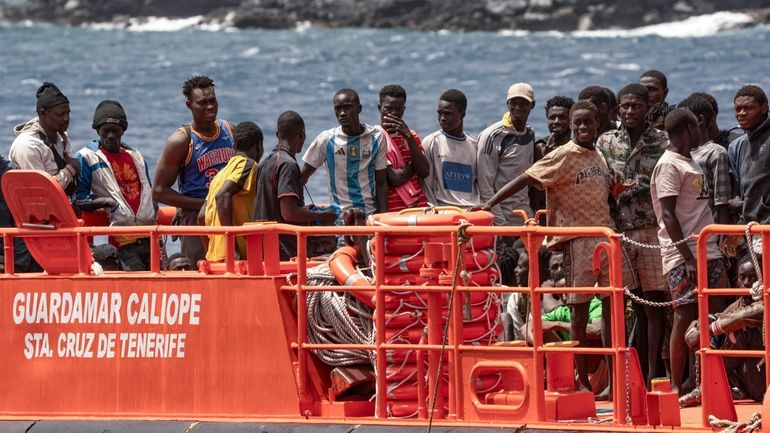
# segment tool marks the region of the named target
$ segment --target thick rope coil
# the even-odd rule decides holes
[[[718,418],[713,415],[709,415],[709,423],[712,428],[723,428],[719,433],[748,433],[758,431],[762,426],[761,413],[754,412],[748,421],[744,422],[735,422],[727,420],[723,420]]]
[[[373,333],[372,310],[364,304],[347,293],[338,293],[331,290],[321,292],[307,292],[307,303],[308,341],[314,344],[369,344],[373,339]],[[325,363],[332,366],[339,366],[366,363],[371,361],[369,352],[361,350],[313,350],[314,354]],[[307,285],[330,286],[338,284],[327,264],[323,264],[307,270]]]

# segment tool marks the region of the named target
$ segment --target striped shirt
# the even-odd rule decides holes
[[[407,182],[416,193],[412,202],[406,204],[399,194],[396,187],[388,186],[388,212],[394,212],[409,208],[419,207],[423,207],[427,206],[427,201],[420,182],[419,176],[415,173]],[[396,145],[396,150],[401,156],[405,164],[409,164],[413,158],[407,140],[399,134],[390,135],[393,145]],[[411,131],[414,140],[418,148],[422,149],[422,143],[420,137],[415,131]],[[395,163],[388,158],[388,164],[392,166]]]
[[[375,171],[387,169],[387,142],[382,131],[369,125],[364,125],[364,132],[357,136],[349,136],[342,131],[341,126],[323,132],[313,140],[303,157],[303,161],[315,169],[325,165],[328,173],[330,194],[331,201],[340,207],[343,211],[350,208],[360,209],[367,215],[377,212],[375,175]]]

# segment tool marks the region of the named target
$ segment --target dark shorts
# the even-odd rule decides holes
[[[667,286],[672,300],[687,299],[678,304],[674,307],[683,305],[696,303],[697,299],[696,295],[689,295],[696,289],[696,285],[688,280],[686,273],[685,263],[682,263],[670,271],[667,276]],[[723,259],[717,259],[709,260],[707,265],[708,271],[708,288],[723,288],[729,286],[728,274]]]
[[[181,247],[181,253],[188,257],[195,267],[198,261],[205,259],[206,251],[203,247],[203,244],[200,236],[179,236]],[[199,211],[194,209],[190,209],[178,208],[175,216],[172,221],[172,225],[183,226],[196,226],[198,221],[197,219]]]

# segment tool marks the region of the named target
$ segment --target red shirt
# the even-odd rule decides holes
[[[397,192],[395,187],[388,187],[388,212],[400,211],[407,208],[422,207],[427,206],[427,200],[418,177],[415,173],[407,182],[411,183],[415,190],[420,191],[415,202],[407,205],[401,198]],[[407,142],[405,138],[399,134],[395,134],[390,136],[405,163],[408,164],[412,161],[412,156]],[[412,135],[419,149],[422,150],[422,145],[421,140],[415,131],[412,131]],[[389,159],[388,161],[391,166],[394,162]]]
[[[131,156],[125,149],[121,148],[118,153],[114,153],[104,150],[103,153],[109,162],[122,194],[127,203],[135,213],[139,210],[141,195],[141,184],[136,166]]]

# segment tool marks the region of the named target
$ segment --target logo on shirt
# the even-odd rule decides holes
[[[704,199],[708,199],[709,195],[709,191],[708,186],[705,180],[705,175],[700,173],[693,181],[693,185],[699,192],[697,199],[699,200]]]
[[[606,174],[602,168],[595,166],[589,166],[580,171],[576,175],[576,179],[575,184],[578,185],[586,181],[591,178],[596,177],[602,177],[606,178]]]
[[[338,155],[345,156],[346,153],[344,148],[339,148],[336,152],[335,150],[335,155]]]
[[[444,162],[442,166],[442,175],[445,189],[466,193],[471,193],[473,190],[473,169],[471,165],[452,162]]]

